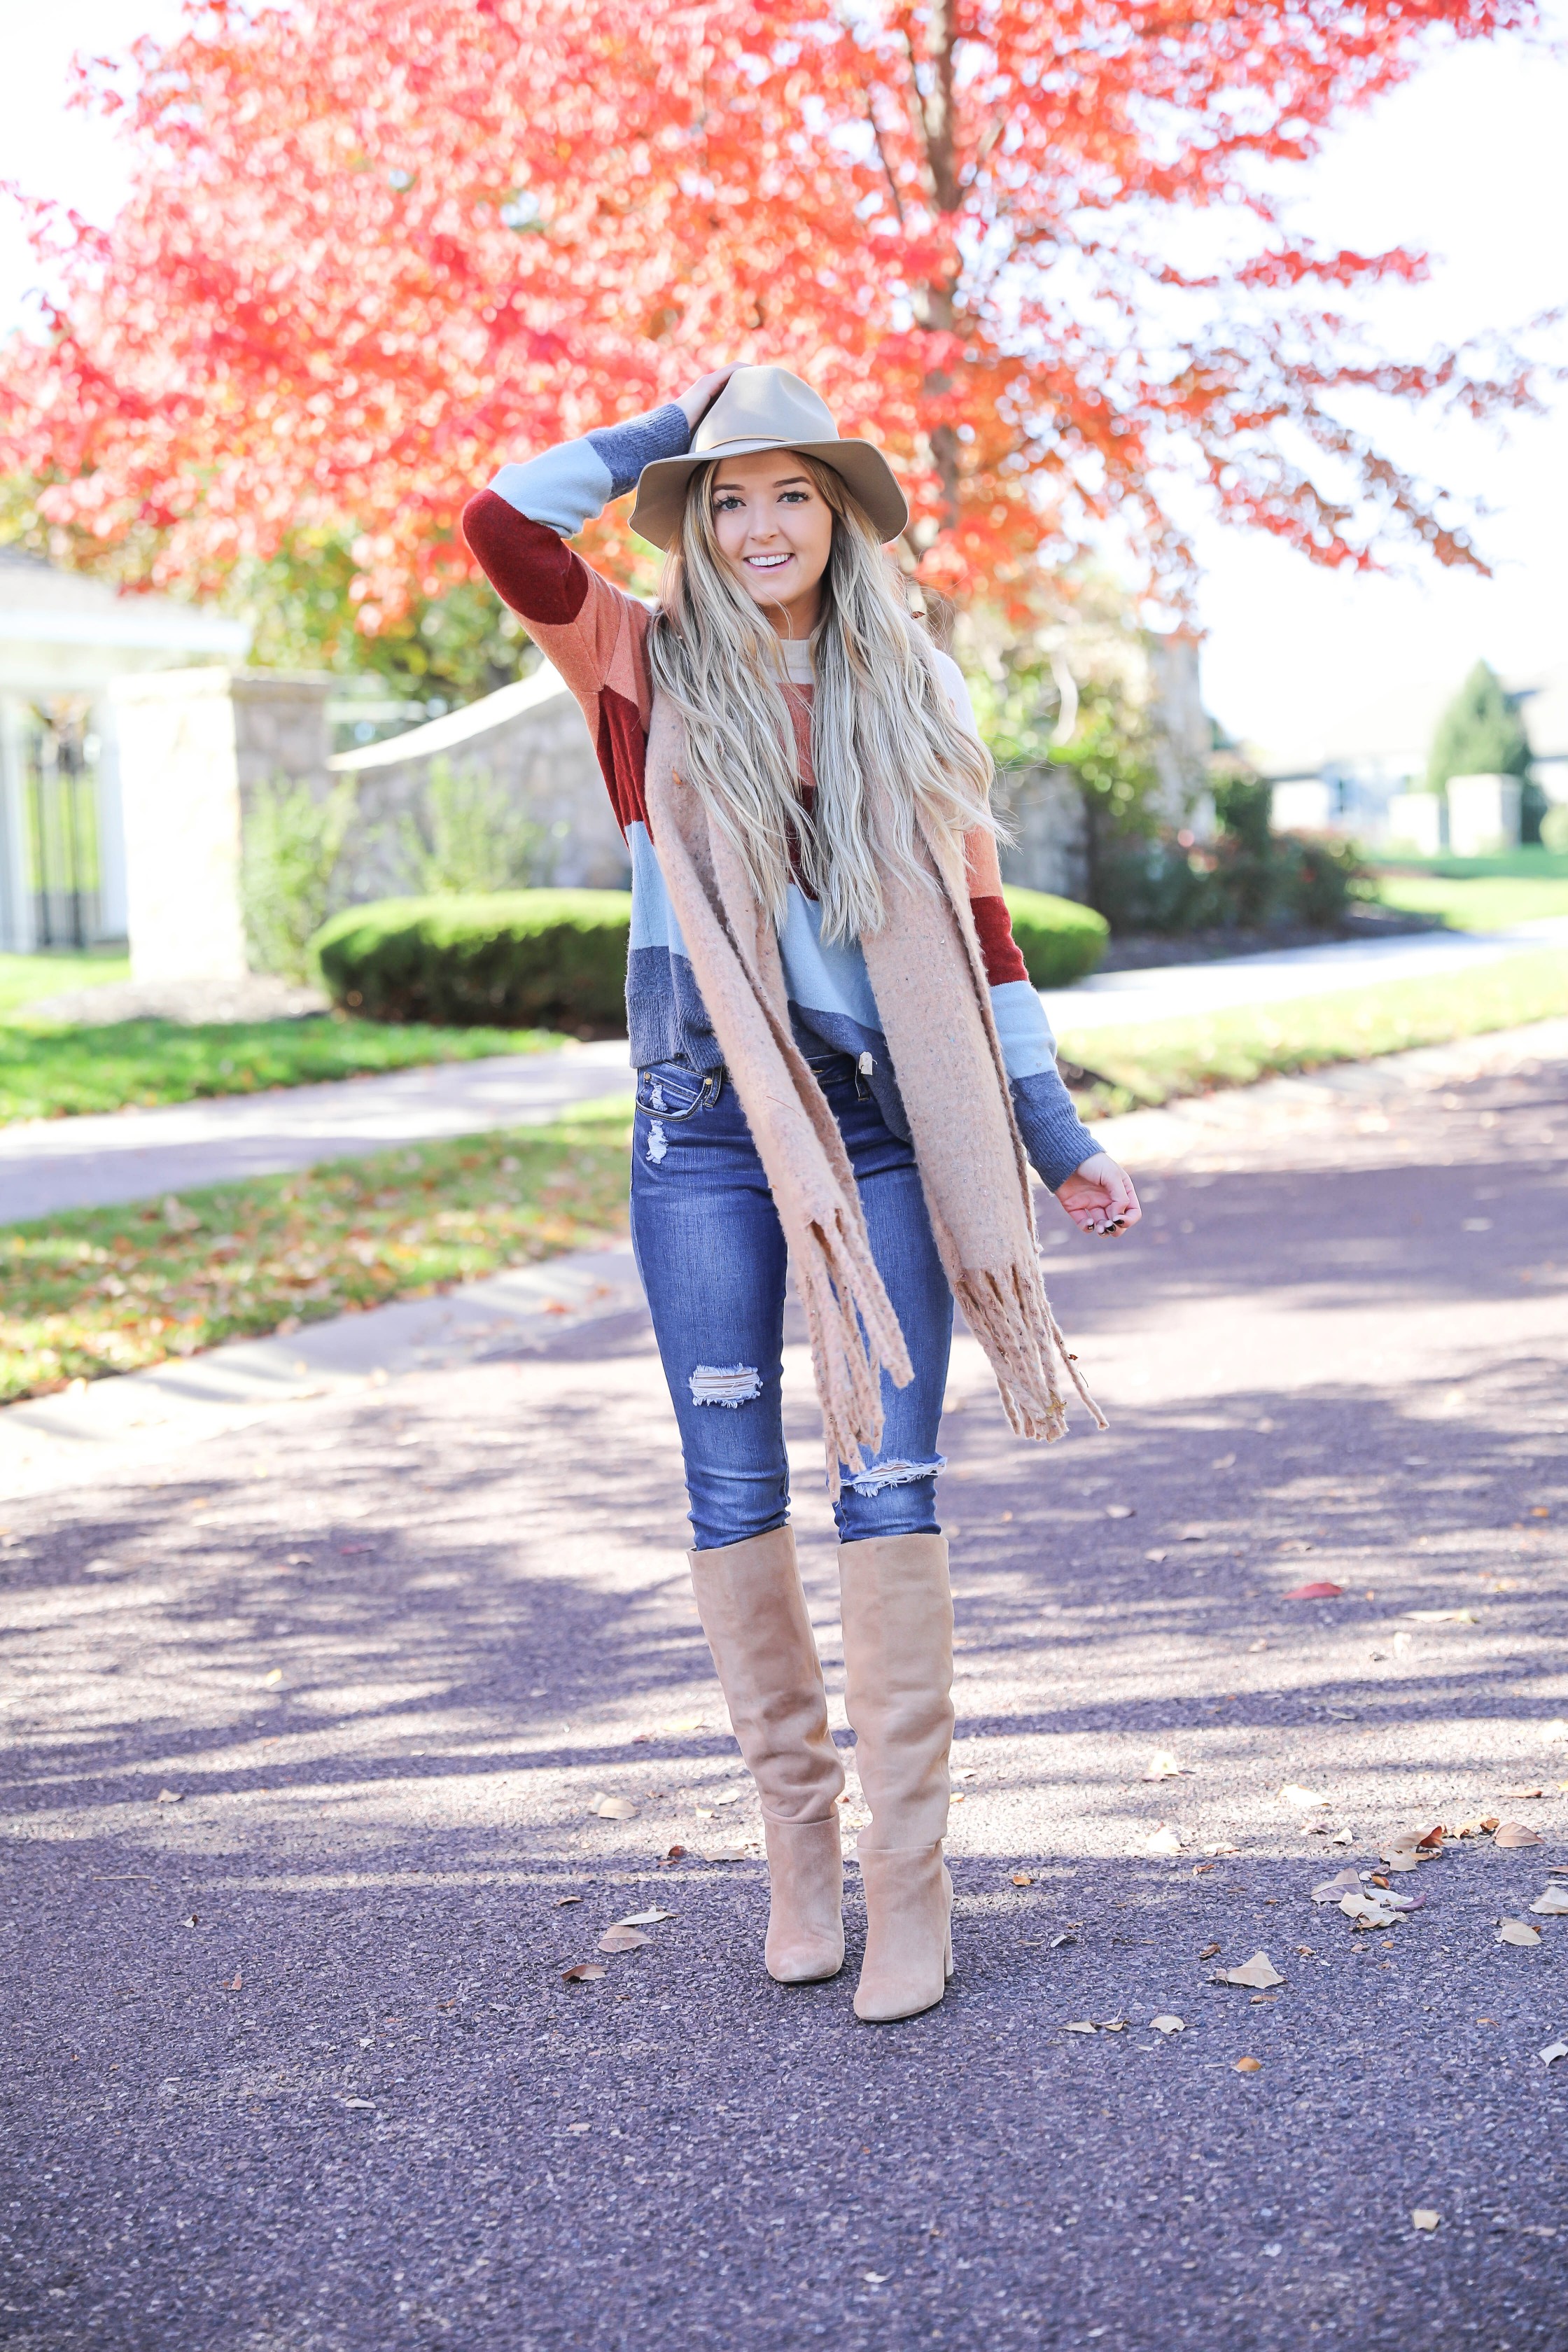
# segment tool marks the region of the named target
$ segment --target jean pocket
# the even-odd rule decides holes
[[[682,1121],[689,1118],[712,1097],[712,1083],[681,1065],[649,1066],[638,1073],[637,1108],[661,1121]]]

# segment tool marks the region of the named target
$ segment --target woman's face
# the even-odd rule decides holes
[[[715,538],[723,560],[782,635],[799,637],[808,635],[820,615],[820,586],[831,551],[834,515],[800,458],[790,452],[763,452],[721,462],[710,480],[709,495]]]

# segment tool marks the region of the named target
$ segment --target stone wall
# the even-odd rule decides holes
[[[344,883],[353,901],[394,895],[410,887],[399,845],[428,788],[433,762],[442,759],[455,772],[478,772],[501,787],[514,810],[537,828],[546,845],[541,879],[563,887],[629,887],[630,865],[581,707],[552,667],[544,663],[531,677],[386,742],[335,755],[329,763],[332,776],[354,780],[358,810],[345,854]]]
[[[1012,843],[1000,845],[1000,864],[1005,883],[1044,891],[1082,902],[1087,895],[1089,875],[1087,824],[1080,792],[1070,777],[1053,768],[1020,767],[997,771],[992,793],[993,808],[1015,837]]]

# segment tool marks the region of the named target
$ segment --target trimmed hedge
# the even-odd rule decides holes
[[[337,1005],[369,1019],[460,1026],[551,1027],[584,1035],[623,1034],[631,900],[629,892],[541,888],[506,893],[387,899],[348,909],[326,922],[310,944],[325,984]]]
[[[1009,886],[1004,892],[1015,937],[1032,984],[1038,989],[1066,988],[1094,971],[1103,957],[1110,930],[1105,918],[1092,908],[1050,894]]]
[[[587,889],[534,889],[509,893],[387,899],[346,910],[329,920],[314,937],[310,950],[336,1004],[371,1020],[456,1026],[552,1027],[582,1035],[622,1032],[631,901],[627,893]],[[1047,894],[1012,888],[1005,891],[1016,939],[1035,987],[1064,987],[1092,971],[1103,954],[1109,927],[1094,910]]]

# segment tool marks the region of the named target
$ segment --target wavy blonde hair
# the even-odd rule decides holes
[[[681,710],[686,730],[685,775],[742,860],[756,895],[777,925],[784,919],[794,846],[804,883],[821,906],[823,937],[833,940],[879,930],[886,917],[879,866],[899,877],[931,883],[919,845],[920,820],[960,848],[966,831],[997,831],[988,807],[991,757],[954,715],[928,635],[907,608],[899,574],[863,510],[834,469],[803,454],[801,459],[835,517],[815,640],[811,741],[816,802],[809,814],[801,802],[797,747],[774,629],[731,570],[718,545],[709,492],[713,465],[693,473],[678,542],[668,557],[647,646],[655,680]]]

